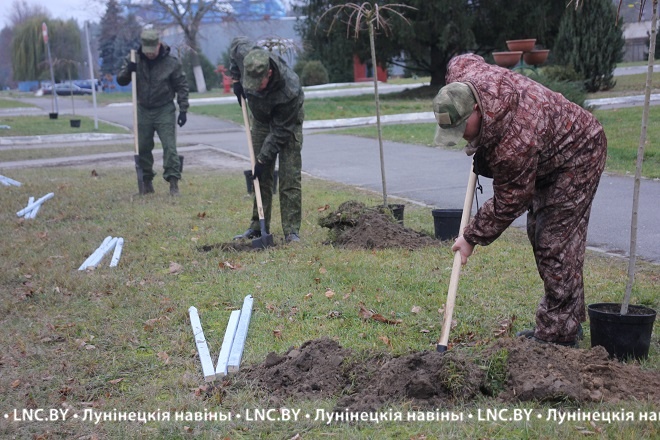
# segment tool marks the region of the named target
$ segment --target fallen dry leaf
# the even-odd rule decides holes
[[[219,265],[221,269],[224,268],[230,269],[231,270],[235,270],[240,268],[241,267],[239,264],[235,264],[228,261],[224,261]]]
[[[304,297],[305,300],[311,299],[313,295],[313,293],[311,292],[307,294]]]
[[[392,346],[391,342],[387,336],[379,336],[379,339],[384,342],[387,346],[391,348]]]
[[[282,339],[282,330],[280,329],[276,329],[274,330],[273,331],[273,336],[277,339]]]
[[[113,384],[117,384],[124,380],[124,378],[119,378],[115,379],[108,381],[108,383]]]
[[[417,314],[421,312],[421,307],[419,306],[413,306],[411,310],[412,313]]]
[[[327,269],[323,268],[325,267],[320,267],[319,269],[319,273],[323,274],[327,273]]]
[[[169,271],[170,274],[177,274],[181,272],[183,268],[183,266],[175,262],[170,262]]]
[[[511,334],[513,330],[513,323],[517,317],[513,314],[510,318],[505,319],[499,323],[500,327],[496,330],[493,330],[494,335],[496,338],[507,335]]]
[[[374,311],[366,309],[365,305],[361,303],[359,305],[359,310],[358,314],[360,318],[365,319],[370,319],[392,325],[397,325],[402,323],[403,321],[399,319],[393,320],[387,318],[380,314],[374,312]]]
[[[200,212],[202,213],[198,213],[197,216],[199,218],[205,218],[206,216],[206,212]]]
[[[335,296],[335,292],[330,289],[327,289],[325,293],[325,296],[329,299],[330,299]]]
[[[168,354],[166,352],[162,351],[158,353],[157,354],[157,358],[161,360],[165,365],[169,364],[170,360],[170,358]]]
[[[11,383],[11,387],[13,388],[17,388],[21,383],[20,379],[18,379],[16,380]]]
[[[317,209],[318,212],[322,212],[327,210],[331,207],[327,204],[323,206],[318,208]]]
[[[96,170],[94,169],[93,169],[90,174],[91,174],[91,177],[98,177],[98,174]]]

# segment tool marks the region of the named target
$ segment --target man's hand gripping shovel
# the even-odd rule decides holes
[[[269,234],[265,225],[265,219],[260,188],[259,180],[257,177],[254,181],[254,187],[261,232],[261,237],[257,238],[252,241],[252,249],[262,249],[274,246],[274,242],[272,234]],[[241,103],[242,111],[247,138],[250,158],[253,174],[256,161],[253,147],[248,115],[247,112],[247,104],[245,98],[241,96]]]
[[[455,251],[453,264],[445,309],[444,318],[440,339],[437,344],[437,351],[442,353],[447,351],[453,312],[457,292],[458,282],[462,265],[460,251]],[[470,218],[477,177],[473,171],[471,166],[469,179],[463,209],[459,230],[460,237]]]

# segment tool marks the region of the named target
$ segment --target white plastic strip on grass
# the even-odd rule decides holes
[[[53,194],[52,192],[47,194],[21,210],[15,214],[19,217],[23,216],[27,213],[32,210],[37,206],[40,205],[47,200],[48,200],[54,196],[54,192]]]
[[[219,356],[217,365],[215,370],[216,378],[226,376],[228,372],[228,367],[229,357],[234,340],[241,313],[240,309],[232,311],[230,316]]]
[[[112,258],[109,267],[116,267],[119,261],[123,249],[124,239],[120,237],[117,241],[114,250]]]
[[[32,210],[25,214],[24,218],[29,219],[34,219],[39,210],[40,210],[41,204],[37,204]],[[32,197],[29,198],[33,200],[31,201],[34,201],[34,198]],[[29,201],[29,203],[27,204],[33,203]]]
[[[19,182],[8,177],[1,175],[0,176],[0,183],[6,186],[12,186],[10,185],[17,186],[21,186],[21,182]]]
[[[247,335],[248,328],[252,312],[253,298],[251,295],[245,297],[239,320],[238,326],[230,354],[228,365],[228,372],[238,372]]]
[[[118,238],[114,237],[96,253],[95,257],[89,261],[88,267],[98,266],[105,255],[115,248]]]
[[[87,258],[79,268],[78,270],[83,270],[87,268],[90,264],[89,264],[92,259],[95,258],[97,253],[101,251],[104,246],[108,243],[109,243],[112,238],[112,236],[107,236],[103,241],[101,245]]]
[[[213,381],[215,378],[215,370],[213,367],[213,363],[210,356],[209,350],[203,331],[197,309],[192,306],[189,309],[190,319],[194,337],[201,363],[205,381]]]

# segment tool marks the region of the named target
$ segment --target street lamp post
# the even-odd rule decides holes
[[[59,114],[59,110],[57,96],[55,88],[55,83],[53,67],[52,63],[50,47],[49,45],[48,30],[47,26],[45,22],[42,23],[42,33],[45,45],[46,45],[49,64],[51,77],[53,102],[54,110],[53,108],[55,114]]]

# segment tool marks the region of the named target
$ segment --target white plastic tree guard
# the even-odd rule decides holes
[[[90,267],[98,266],[104,256],[114,249],[114,252],[110,263],[110,267],[115,267],[118,263],[123,249],[124,239],[120,237],[115,237],[109,236],[104,239],[102,243],[83,263],[77,270],[84,270]]]
[[[123,248],[124,239],[120,237],[118,239],[114,249],[113,255],[111,260],[110,267],[116,267],[120,259]]]
[[[249,295],[245,297],[239,320],[238,325],[230,353],[228,365],[228,372],[237,372],[241,361],[247,334],[249,324],[251,317],[253,302],[253,297]]]
[[[19,182],[8,177],[1,175],[0,176],[0,184],[2,184],[6,186],[21,186],[21,182]]]
[[[54,193],[49,193],[37,200],[32,203],[30,203],[24,208],[16,213],[17,216],[20,217],[25,215],[51,198],[54,197]],[[27,216],[24,218],[28,218]]]
[[[197,309],[192,306],[189,309],[190,319],[194,337],[201,363],[205,381],[213,381],[215,378],[215,371],[206,340],[203,331]]]
[[[216,377],[225,377],[228,373],[228,365],[231,349],[233,344],[241,313],[241,310],[233,310],[230,316],[222,345],[215,372]]]

